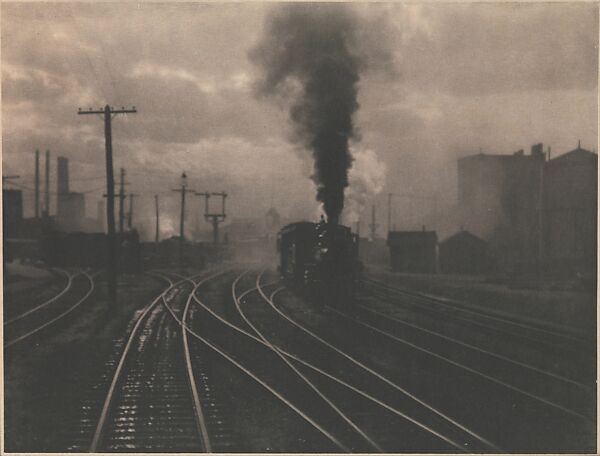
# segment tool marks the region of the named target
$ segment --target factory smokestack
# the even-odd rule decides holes
[[[359,19],[350,8],[339,4],[321,4],[299,5],[295,4],[276,8],[269,18],[263,39],[250,54],[250,58],[263,72],[257,86],[257,94],[284,101],[289,107],[289,118],[293,126],[294,142],[303,148],[311,151],[314,159],[314,172],[311,177],[317,188],[317,200],[323,203],[324,209],[330,223],[337,223],[344,207],[344,192],[348,184],[348,173],[353,161],[349,148],[349,142],[357,137],[353,117],[358,108],[358,84],[361,72],[366,68],[371,56],[367,58],[359,49],[362,44],[358,38]]]

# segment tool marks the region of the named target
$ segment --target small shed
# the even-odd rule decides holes
[[[441,272],[445,273],[466,274],[476,274],[483,273],[489,270],[490,264],[487,242],[466,230],[462,230],[440,243],[439,248],[439,259]]]
[[[389,233],[387,242],[390,252],[391,267],[393,271],[403,272],[426,273],[433,273],[437,272],[437,235],[435,231],[393,231]]]

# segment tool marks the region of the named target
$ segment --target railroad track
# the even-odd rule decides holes
[[[39,301],[39,296],[35,297],[20,298],[19,305],[6,305],[14,301],[13,297],[9,296],[5,296],[4,321],[5,326],[26,316],[54,302],[71,289],[74,277],[81,273],[80,271],[73,273],[69,271],[60,269],[51,270],[51,272],[57,276],[60,276],[67,281],[62,288],[48,299],[40,303],[35,301]],[[39,291],[39,288],[44,288],[39,295],[42,296],[56,285],[51,282],[47,282],[42,285],[35,286],[31,291]]]
[[[592,355],[591,351],[595,351],[594,335],[583,335],[575,329],[560,325],[556,325],[537,319],[527,318],[527,319],[466,304],[453,300],[448,300],[435,297],[394,287],[376,280],[366,279],[365,283],[370,291],[380,297],[388,299],[393,298],[398,299],[398,303],[432,315],[448,317],[497,333],[517,338],[532,343],[557,350],[580,354],[582,351]]]
[[[101,407],[89,450],[90,452],[109,451],[210,452],[210,442],[204,429],[202,410],[196,401],[193,390],[190,386],[190,358],[181,341],[180,327],[174,323],[167,309],[180,312],[185,302],[186,290],[191,289],[188,277],[174,282],[171,278],[162,275],[169,285],[147,307],[140,311],[123,346],[110,381],[110,385]]]
[[[279,319],[278,327],[283,321],[312,341],[311,349],[304,356],[309,356],[313,363],[329,374],[337,372],[337,379],[351,385],[363,394],[377,401],[380,409],[372,412],[364,424],[379,430],[383,445],[387,451],[417,452],[426,451],[449,451],[436,447],[432,448],[432,443],[441,441],[451,445],[451,451],[483,452],[500,451],[496,445],[475,431],[466,427],[449,416],[441,410],[434,407],[404,388],[387,376],[379,372],[354,356],[347,348],[336,346],[282,312],[274,303],[273,298],[284,288],[278,287],[268,294],[260,283],[260,274],[256,280],[255,287],[264,301],[272,311],[272,315]],[[397,418],[403,418],[401,423],[391,421],[389,416],[382,412],[384,410],[393,411]],[[319,352],[328,354],[320,360],[310,355]],[[421,431],[421,436],[415,433],[414,425]],[[294,351],[293,344],[289,343],[289,350]],[[286,343],[283,339],[279,339],[282,344]]]
[[[476,359],[488,365],[493,357],[496,370],[503,365],[507,365],[512,373],[517,365],[528,373],[527,382],[536,377],[545,378],[552,378],[558,382],[568,383],[577,389],[585,390],[589,393],[595,391],[596,371],[595,343],[591,341],[580,347],[572,345],[572,339],[548,341],[540,341],[532,329],[532,337],[519,333],[508,333],[505,322],[499,328],[495,327],[494,320],[475,321],[476,317],[465,319],[463,315],[457,315],[443,307],[441,312],[433,305],[428,305],[414,301],[405,294],[398,298],[395,294],[379,290],[371,292],[360,297],[356,309],[371,314],[365,316],[367,322],[375,319],[381,322],[386,318],[382,311],[394,320],[393,325],[411,333],[432,336],[432,340],[451,342],[447,348],[461,346],[462,350],[473,354]],[[517,379],[517,387],[521,380]],[[559,338],[558,332],[554,337]]]
[[[93,292],[95,288],[94,274],[90,274],[82,270],[77,273],[69,275],[67,286],[52,298],[31,308],[26,311],[11,318],[4,323],[4,348],[7,349],[33,339],[35,335],[39,335],[46,329],[62,321],[69,315],[83,304]]]
[[[450,388],[463,399],[472,403],[479,399],[469,398],[471,392],[481,391],[485,395],[496,395],[506,398],[498,409],[510,409],[511,404],[520,404],[513,414],[511,426],[520,421],[519,414],[526,415],[523,425],[542,432],[543,422],[537,422],[540,416],[549,421],[555,430],[553,437],[560,437],[564,428],[590,428],[593,422],[595,398],[589,386],[552,373],[534,369],[530,366],[520,365],[509,359],[502,359],[494,354],[455,340],[432,331],[421,331],[412,325],[402,325],[403,332],[398,328],[399,324],[383,315],[375,315],[363,306],[355,305],[350,312],[328,307],[328,313],[341,318],[328,321],[331,326],[347,327],[347,331],[357,339],[371,345],[374,352],[393,343],[399,346],[397,356],[410,366],[421,367],[428,363],[431,375],[441,375],[451,383],[454,379],[465,384],[464,391],[460,394],[455,386]],[[462,421],[476,426],[477,421],[462,412],[465,408],[457,404],[449,409],[458,411]],[[519,376],[526,379],[529,392],[514,384],[515,377]],[[480,358],[476,360],[479,365],[476,369],[466,364],[466,360],[472,361],[474,354]],[[491,375],[480,368],[483,358],[486,369],[495,368]],[[494,399],[484,397],[480,406],[485,408],[484,402],[494,403]],[[549,399],[540,395],[539,390],[551,395]],[[496,389],[485,386],[486,382],[492,384]],[[509,445],[514,442],[503,442],[496,437],[502,444]],[[274,295],[284,290],[280,288],[274,291]],[[523,447],[517,447],[515,451],[522,451]],[[573,406],[579,406],[583,410],[578,410]],[[397,349],[390,348],[393,354]],[[529,443],[521,441],[518,445]],[[283,318],[290,318],[282,313]],[[498,376],[499,372],[506,377]],[[273,305],[273,297],[269,297]]]
[[[248,343],[248,339],[233,326],[209,309],[196,295],[196,290],[202,284],[198,282],[181,317],[173,311],[173,316],[186,328],[186,332],[197,342],[192,348],[197,351],[201,346],[210,351],[231,366],[238,375],[238,380],[244,398],[252,398],[260,404],[259,410],[239,403],[232,404],[236,409],[235,415],[242,415],[258,420],[264,419],[265,411],[267,416],[274,410],[283,415],[288,428],[289,441],[293,447],[282,447],[280,451],[310,451],[347,452],[351,449],[346,446],[328,430],[313,419],[315,412],[321,416],[325,413],[314,402],[319,400],[319,396],[306,391],[302,382],[294,372],[281,363],[273,351],[258,339],[253,339],[256,343]],[[264,442],[264,449],[277,452],[277,444],[268,441],[271,431],[267,428],[261,428],[259,437],[253,435],[251,440]],[[243,447],[241,440],[249,440],[240,435],[242,426],[252,427],[252,422],[244,422],[233,432],[238,440],[234,445],[237,451],[248,451],[249,446]],[[203,310],[205,314],[212,315],[215,319],[198,318],[199,310]],[[330,421],[338,421],[338,417],[330,412],[326,412]],[[192,298],[199,306],[192,307]],[[212,427],[208,422],[209,433]],[[308,413],[306,408],[313,409]]]
[[[427,330],[411,324],[408,328],[423,332],[428,336],[409,331],[410,335],[406,335],[406,323],[400,320],[388,317],[380,313],[374,313],[369,309],[365,309],[369,313],[359,312],[349,313],[330,308],[336,314],[387,338],[411,348],[421,353],[463,370],[473,375],[524,396],[530,399],[578,418],[593,422],[594,418],[590,409],[585,413],[579,410],[589,409],[594,400],[594,389],[588,385],[534,367],[482,349],[470,344],[466,344],[436,332]],[[540,395],[539,390],[544,391],[549,397]],[[484,366],[483,370],[480,366],[471,367],[478,363]],[[397,322],[404,327],[394,326]],[[373,314],[380,318],[374,320]],[[473,363],[473,357],[478,357]]]
[[[30,281],[12,284],[6,284],[3,291],[4,303],[19,303],[19,305],[5,307],[4,312],[5,320],[9,315],[17,313],[22,304],[28,306],[30,301],[39,301],[51,298],[54,295],[64,289],[72,273],[70,271],[60,268],[46,268],[52,277],[32,283]],[[35,305],[35,303],[30,304]]]
[[[215,310],[206,304],[194,293],[193,298],[199,308],[223,324],[215,329],[214,320],[201,328],[192,328],[186,324],[187,331],[191,336],[218,351],[264,387],[269,392],[290,407],[300,417],[336,447],[337,451],[367,451],[424,449],[443,451],[472,451],[476,448],[489,450],[496,447],[482,439],[451,424],[450,438],[401,410],[397,401],[398,391],[393,391],[394,401],[381,401],[380,385],[357,386],[347,381],[348,376],[331,370],[331,365],[324,369],[294,353],[270,342],[265,333],[248,320],[242,307],[247,307],[247,298],[253,294],[262,300],[258,281],[242,293],[235,291],[244,274],[232,283],[233,302],[239,313],[234,314],[228,309]],[[261,346],[269,369],[265,372],[256,355]],[[254,357],[244,358],[238,347],[248,346]],[[214,340],[214,334],[205,334],[211,329],[228,340]],[[286,377],[276,378],[275,371],[282,370]],[[363,383],[373,383],[373,378],[363,379]],[[446,421],[442,416],[437,415],[435,420]],[[398,429],[402,429],[406,432],[399,437]],[[224,331],[225,326],[234,332]],[[465,442],[465,433],[470,437]],[[375,441],[382,440],[383,446]],[[295,387],[288,387],[291,381]],[[319,451],[327,451],[322,446]],[[206,323],[207,317],[200,320]],[[242,335],[244,340],[237,342]],[[370,425],[369,432],[364,430]],[[429,425],[433,419],[429,416]],[[233,340],[237,341],[227,346]],[[308,352],[302,355],[308,357]]]

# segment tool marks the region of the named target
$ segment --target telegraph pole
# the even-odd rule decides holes
[[[49,185],[50,163],[50,151],[46,149],[45,156],[45,196],[44,213],[43,211],[44,218],[48,218],[50,214]]]
[[[40,179],[39,172],[39,150],[36,149],[35,154],[35,219],[39,221],[39,186],[40,182],[39,177]]]
[[[159,241],[159,203],[158,196],[157,194],[154,196],[155,200],[156,222],[155,241],[157,245]]]
[[[125,169],[120,167],[120,180],[119,203],[119,235],[123,235],[124,219],[124,198],[125,200],[124,185]]]
[[[226,218],[225,207],[225,201],[228,195],[224,192],[206,192],[202,193],[196,193],[196,195],[201,196],[205,196],[205,220],[211,222],[213,226],[213,242],[215,246],[219,244],[219,223],[223,222]],[[221,196],[222,200],[221,213],[209,213],[209,204],[208,204],[210,196]]]
[[[180,225],[180,264],[183,265],[184,234],[185,210],[185,196],[187,192],[193,192],[193,190],[187,189],[187,176],[184,171],[181,176],[181,189],[173,189],[174,192],[181,192],[181,202]]]
[[[137,113],[135,106],[131,109],[124,109],[116,110],[107,105],[103,109],[83,111],[79,109],[78,114],[81,115],[97,114],[102,116],[104,121],[105,139],[106,161],[107,191],[107,214],[108,236],[108,265],[107,263],[109,310],[115,310],[117,302],[117,247],[115,231],[114,202],[114,176],[113,171],[112,138],[111,123],[113,115],[132,113]]]
[[[128,229],[130,230],[132,229],[133,209],[133,201],[134,197],[138,196],[137,194],[131,193],[129,195],[129,203],[128,222]]]

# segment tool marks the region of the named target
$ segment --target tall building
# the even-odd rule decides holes
[[[19,237],[23,221],[23,203],[22,192],[19,190],[2,189],[3,215],[3,237],[6,238]]]
[[[68,167],[69,165],[68,158],[63,157],[59,156],[57,159],[57,195],[65,194],[69,193],[69,171]]]
[[[542,269],[560,272],[594,271],[597,257],[597,181],[598,159],[596,154],[580,147],[547,162],[541,143],[532,147],[530,156],[520,151],[512,155],[488,155],[480,154],[462,158],[458,162],[458,210],[464,227],[489,242],[490,250],[502,268],[517,272]]]
[[[61,229],[67,231],[78,231],[82,229],[85,215],[85,197],[83,193],[71,192],[69,185],[69,163],[67,158],[63,157],[57,157],[57,210],[56,221]]]
[[[539,258],[540,222],[541,211],[542,173],[546,157],[541,143],[531,147],[531,152],[528,156],[521,150],[511,155],[494,155],[478,154],[458,159],[458,208],[461,224],[466,229],[489,242],[492,249],[496,251],[502,263],[508,263],[512,269],[530,269],[536,266]]]
[[[597,251],[597,183],[598,155],[579,147],[546,163],[543,182],[544,192],[543,245],[542,255],[547,266],[550,270],[586,271],[595,271]]]

